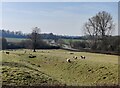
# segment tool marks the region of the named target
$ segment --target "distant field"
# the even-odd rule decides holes
[[[10,51],[9,50],[10,54],[5,54],[5,51],[0,53],[1,55],[2,53],[2,59],[1,61],[3,66],[1,67],[3,76],[2,77],[3,81],[3,85],[62,85],[67,84],[65,85],[82,86],[87,86],[106,85],[117,85],[118,81],[118,56],[112,55],[98,54],[94,53],[78,52],[73,52],[62,50],[37,50],[37,52],[33,52],[30,50],[26,50],[27,51],[25,55],[24,52],[25,50],[13,50],[15,51]],[[29,58],[29,54],[32,54],[36,56],[36,58]],[[68,58],[70,58],[72,62],[70,63],[66,62],[67,57]],[[86,56],[86,59],[80,59],[80,56],[82,55]],[[72,56],[76,56],[78,57],[76,60],[72,58],[74,57]]]
[[[23,40],[27,40],[24,38],[6,38],[7,40],[7,42],[21,42]]]
[[[24,38],[6,38],[8,42],[21,42],[23,40],[27,40]],[[71,39],[62,39],[65,43],[69,43],[71,40]],[[82,40],[76,39],[72,39],[73,42],[76,41],[84,41]]]
[[[62,39],[65,43],[69,44],[71,40],[73,42],[79,41],[83,41],[85,40],[77,39]]]

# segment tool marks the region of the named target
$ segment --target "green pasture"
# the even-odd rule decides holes
[[[67,44],[71,43],[69,42],[74,42],[81,41],[81,42],[85,40],[77,39],[61,39]]]
[[[3,85],[64,85],[83,86],[87,86],[106,85],[117,85],[118,83],[118,56],[112,55],[100,54],[84,52],[74,52],[58,49],[60,50],[37,50],[37,52],[32,52],[32,50],[29,50],[21,49],[19,50],[8,50],[9,54],[6,54],[6,51],[1,51],[2,58],[1,63],[2,61],[1,71],[2,69],[2,79]],[[81,60],[80,56],[83,55],[87,58]],[[34,58],[29,58],[29,57],[31,54],[37,57]],[[66,59],[67,59],[70,58],[71,62],[72,63],[67,62]],[[73,56],[77,56],[77,59],[74,59]],[[26,52],[26,53],[23,52],[27,51]]]
[[[14,42],[14,43],[23,41],[24,40],[28,40],[24,38],[6,38],[7,42]]]

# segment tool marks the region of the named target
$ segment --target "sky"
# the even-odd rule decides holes
[[[119,34],[118,33],[118,11],[118,3],[116,2],[2,2],[2,23],[1,21],[2,26],[1,27],[7,30],[16,31],[21,31],[24,33],[30,33],[34,27],[38,27],[40,28],[42,33],[53,33],[61,35],[75,35],[79,36],[84,35],[83,28],[84,23],[88,21],[87,20],[93,16],[95,16],[98,12],[103,11],[105,11],[111,14],[116,25],[116,29],[117,30],[113,31],[113,35]],[[0,6],[1,8],[1,3]]]
[[[118,2],[120,0],[0,0],[3,2]]]

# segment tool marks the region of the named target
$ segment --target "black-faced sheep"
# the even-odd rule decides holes
[[[77,56],[73,56],[74,59],[77,59]]]
[[[37,56],[29,56],[29,58],[35,58]]]
[[[29,53],[29,58],[35,58],[36,56]]]
[[[81,59],[85,59],[85,56],[81,56]]]
[[[65,60],[70,63],[72,61],[69,59]]]

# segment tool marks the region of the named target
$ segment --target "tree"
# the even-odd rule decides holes
[[[0,49],[4,50],[7,49],[7,40],[6,39],[2,37],[1,39],[0,37]]]
[[[62,45],[66,43],[61,39],[58,39],[57,43],[60,47],[64,46]]]
[[[35,50],[37,46],[38,41],[39,43],[40,37],[40,28],[36,27],[34,28],[33,29],[31,34],[31,38],[33,46],[33,52],[37,52]]]
[[[97,12],[96,16],[94,16],[88,20],[89,21],[85,23],[84,28],[85,34],[90,36],[93,41],[92,42],[93,44],[91,45],[95,47],[93,48],[95,48],[98,46],[96,45],[98,40],[101,39],[102,43],[102,45],[106,46],[105,45],[106,41],[105,42],[106,36],[111,35],[112,31],[113,28],[114,30],[115,25],[114,25],[112,17],[108,12],[103,11],[98,13]]]

